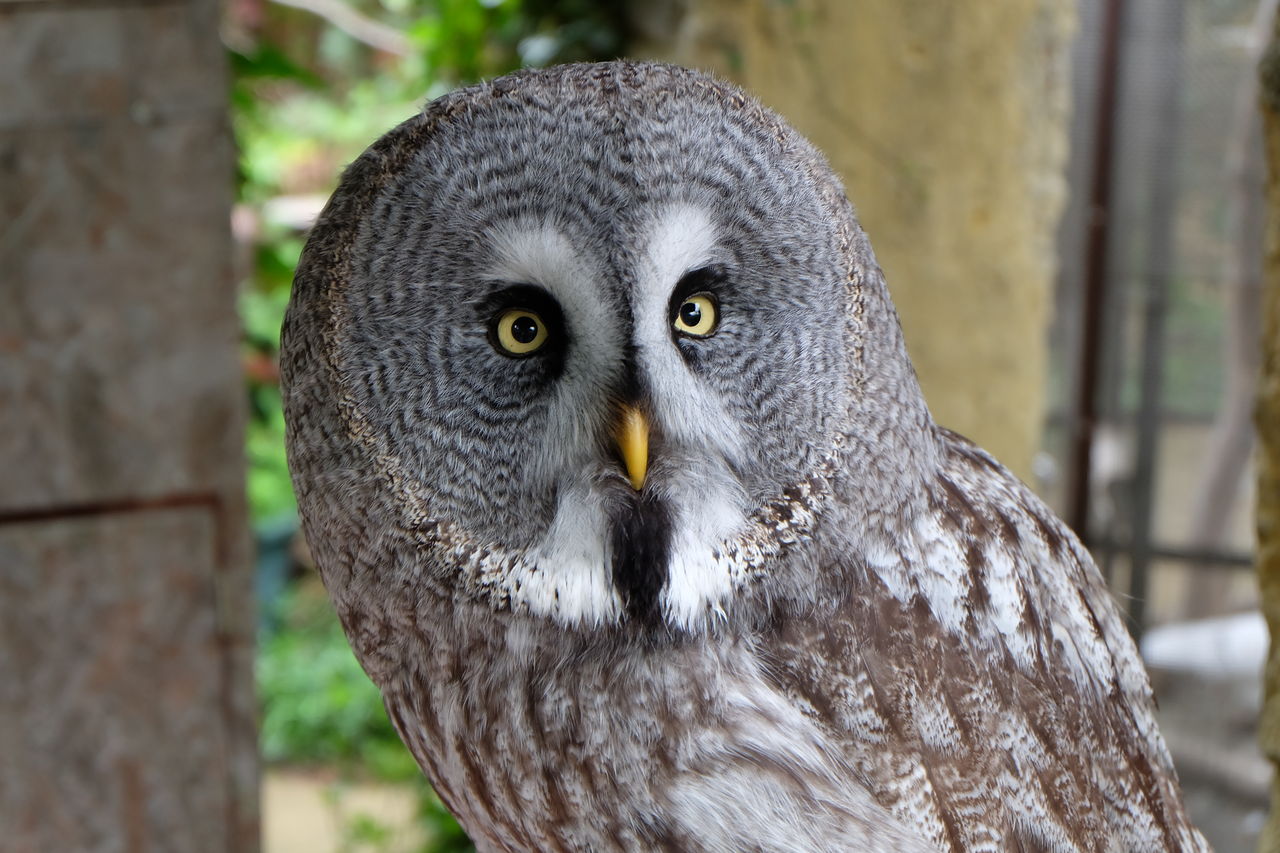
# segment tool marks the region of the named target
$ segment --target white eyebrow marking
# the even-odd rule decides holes
[[[673,338],[670,311],[671,295],[684,276],[723,259],[717,226],[706,209],[682,202],[658,210],[650,221],[648,233],[642,238],[633,305],[635,319],[634,340],[656,422],[668,440],[666,465],[679,468],[680,475],[655,482],[674,514],[668,578],[661,593],[661,606],[669,623],[692,629],[708,618],[723,616],[723,605],[735,589],[732,567],[716,557],[716,548],[746,526],[748,495],[732,471],[744,457],[741,424],[727,411],[721,398],[686,362]]]
[[[549,223],[517,220],[503,223],[492,228],[486,235],[495,259],[489,273],[493,279],[540,284],[553,292],[566,290],[570,282],[582,280],[587,272],[587,265],[564,234]]]
[[[621,322],[606,296],[603,285],[607,274],[602,261],[581,254],[566,235],[548,222],[525,219],[507,222],[494,227],[486,234],[494,256],[486,274],[491,280],[538,285],[547,290],[559,304],[576,349],[568,365],[569,373],[596,381],[607,381],[621,365]],[[560,387],[573,384],[561,382]]]
[[[650,267],[641,278],[641,286],[662,291],[648,296],[658,296],[665,307],[672,289],[682,276],[707,264],[717,243],[716,229],[707,211],[689,204],[672,205],[656,218],[648,242],[648,258]]]
[[[712,447],[736,465],[742,453],[739,423],[725,411],[719,400],[691,373],[673,340],[668,310],[671,294],[684,275],[716,262],[719,250],[717,228],[706,209],[682,202],[659,210],[653,218],[636,273],[637,277],[633,308],[635,319],[634,340],[648,384],[655,412],[668,434],[691,447]]]

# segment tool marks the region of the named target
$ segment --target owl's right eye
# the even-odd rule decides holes
[[[676,331],[689,337],[702,338],[710,336],[716,329],[718,319],[717,314],[717,301],[712,293],[698,293],[686,297],[678,308],[672,325]]]
[[[537,312],[522,308],[512,308],[502,312],[497,316],[491,331],[495,347],[504,354],[516,357],[522,357],[530,355],[542,348],[549,336],[547,324]]]

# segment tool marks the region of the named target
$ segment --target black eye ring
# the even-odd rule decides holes
[[[515,359],[562,355],[566,344],[565,326],[560,306],[552,295],[539,286],[528,284],[512,284],[488,296],[480,305],[482,321],[486,323],[486,336],[493,349],[502,356]]]

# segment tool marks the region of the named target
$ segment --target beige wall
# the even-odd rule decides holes
[[[998,3],[941,4],[935,0],[798,0],[790,3],[734,0],[690,0],[669,5],[666,17],[636,11],[649,39],[642,49],[652,56],[712,69],[747,86],[824,150],[843,179],[884,269],[901,317],[912,356],[936,419],[982,443],[1025,479],[1040,436],[1046,373],[1046,330],[1054,272],[1054,236],[1065,193],[1069,41],[1075,25],[1071,0],[1003,0]]]

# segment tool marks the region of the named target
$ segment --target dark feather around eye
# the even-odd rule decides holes
[[[538,285],[523,283],[515,283],[503,287],[483,297],[480,303],[480,312],[488,319],[513,308],[524,308],[536,312],[550,324],[552,331],[560,331],[563,327],[563,314],[558,302],[548,291]]]
[[[672,292],[668,307],[668,319],[674,321],[683,302],[691,295],[702,292],[713,294],[718,298],[728,277],[727,270],[718,264],[692,270],[681,277]]]
[[[546,343],[527,357],[516,360],[544,365],[551,377],[557,376],[562,369],[568,338],[563,312],[557,300],[545,289],[534,284],[518,283],[501,288],[486,296],[478,303],[479,322],[484,324],[490,345],[501,352],[496,336],[496,324],[505,312],[515,309],[521,309],[533,312],[545,326],[548,336]]]

